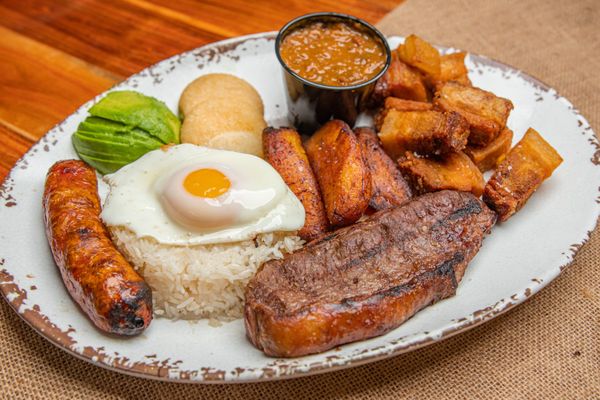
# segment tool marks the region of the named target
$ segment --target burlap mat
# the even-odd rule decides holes
[[[279,382],[230,386],[206,386],[163,383],[128,377],[92,366],[53,347],[20,320],[4,301],[0,301],[0,398],[84,399],[95,398],[262,398],[350,398],[354,399],[401,398],[461,399],[466,398],[533,399],[600,399],[600,237],[597,231],[564,274],[532,299],[507,314],[473,330],[429,347],[385,361],[334,373]],[[441,1],[409,0],[385,18],[379,25],[386,33],[405,35],[414,32],[435,43],[457,47],[496,58],[530,73],[556,88],[576,105],[590,121],[596,132],[600,132],[600,3],[594,0],[572,2],[560,0],[510,1]]]

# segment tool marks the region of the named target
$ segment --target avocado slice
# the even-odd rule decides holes
[[[164,144],[173,143],[177,144],[180,143],[180,121],[167,107],[164,103],[156,99],[134,91],[115,91],[110,93],[96,104],[90,108],[89,112],[92,116],[99,117],[108,120],[119,122],[127,126],[140,128],[152,136],[159,140]]]
[[[73,146],[81,158],[95,168],[102,174],[113,173],[121,167],[136,160],[145,154],[160,147],[163,143],[142,129],[127,126],[119,122],[115,122],[97,117],[89,117],[81,123],[72,137]]]
[[[108,94],[89,110],[90,115],[81,123],[72,137],[73,146],[81,158],[96,169],[102,174],[112,173],[123,166],[136,160],[148,152],[156,149],[165,144],[179,143],[180,121],[161,101],[134,91],[116,91]]]
[[[84,154],[80,153],[79,155],[81,159],[94,168],[102,174],[107,174],[113,172],[117,170],[127,164],[122,162],[102,159]]]
[[[78,125],[77,134],[83,135],[91,137],[95,137],[122,143],[126,143],[143,142],[154,149],[164,144],[163,142],[157,139],[144,130],[127,126],[121,123],[112,121],[97,117],[89,117]]]

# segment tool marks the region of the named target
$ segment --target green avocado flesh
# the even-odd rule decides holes
[[[90,114],[78,127],[72,138],[73,145],[79,156],[86,162],[103,174],[113,173],[123,166],[136,160],[148,152],[156,149],[165,144],[174,143],[179,143],[180,121],[163,103],[153,98],[131,91],[121,91],[110,93],[89,110]]]
[[[180,122],[178,118],[168,109],[164,103],[154,98],[132,91],[118,91],[110,93],[96,104],[89,111],[90,115],[122,123],[128,126],[137,127],[144,130],[164,143],[179,143],[179,134]]]

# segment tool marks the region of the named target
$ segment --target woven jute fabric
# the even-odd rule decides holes
[[[284,381],[255,384],[202,386],[156,382],[122,375],[92,366],[55,348],[32,330],[2,301],[0,305],[0,399],[56,399],[125,398],[129,399],[178,398],[189,399],[212,398],[250,399],[285,398],[324,398],[373,399],[377,398],[482,399],[600,399],[600,234],[596,232],[576,257],[576,261],[555,281],[524,304],[484,325],[423,349],[372,364],[316,376]],[[503,61],[531,74],[555,88],[573,102],[589,120],[597,133],[600,127],[600,4],[597,0],[579,1],[549,0],[519,1],[445,1],[409,0],[386,17],[379,25],[385,33],[405,35],[415,33],[437,44],[451,46],[482,54]]]

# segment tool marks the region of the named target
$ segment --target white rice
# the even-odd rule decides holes
[[[126,227],[109,227],[113,240],[117,247],[145,279],[153,291],[153,303],[155,315],[176,319],[191,319],[208,318],[220,320],[229,320],[242,317],[245,286],[261,264],[269,260],[277,258],[302,247],[303,241],[297,236],[278,233],[260,234],[255,239],[232,243],[188,246],[162,244],[151,238],[139,238]]]

